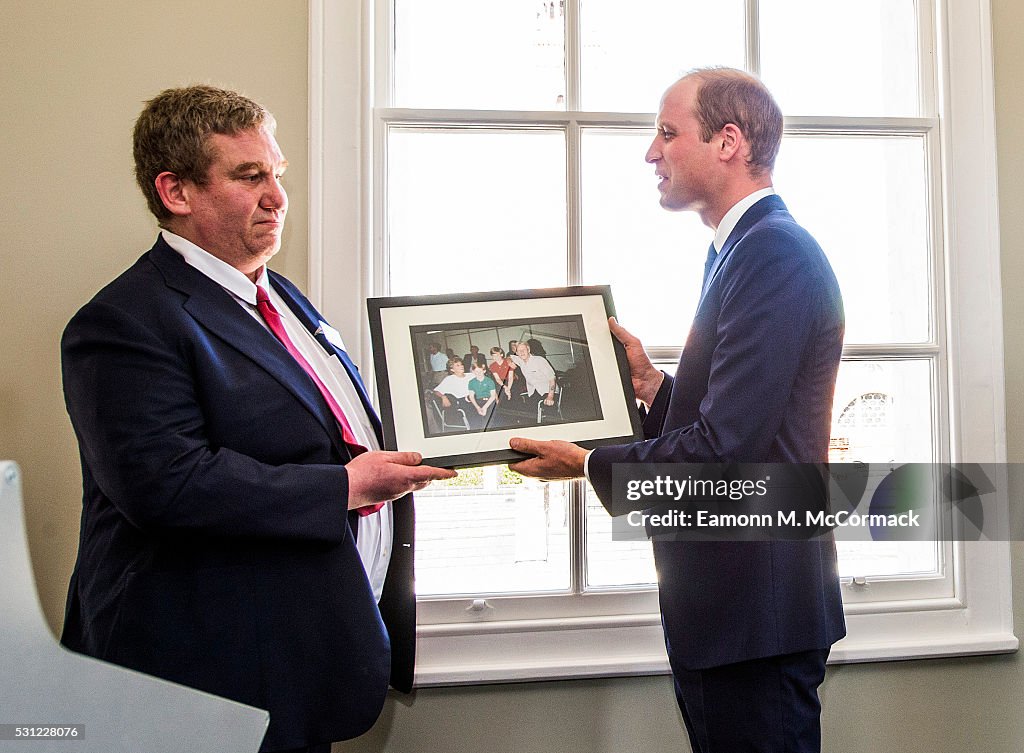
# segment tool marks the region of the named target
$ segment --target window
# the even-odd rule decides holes
[[[715,5],[713,24],[706,3],[654,0],[625,4],[602,0],[471,2],[464,0],[368,0],[359,6],[311,0],[310,290],[370,375],[365,296],[612,282],[618,312],[662,363],[677,360],[694,305],[709,232],[694,215],[666,213],[657,204],[652,170],[641,159],[652,135],[653,112],[663,89],[690,67],[720,63],[759,72],[787,112],[786,133],[775,176],[777,190],[827,251],[843,288],[849,326],[834,408],[833,459],[938,462],[1004,460],[1002,369],[988,10],[984,0],[871,0],[853,5],[801,0],[729,0]],[[648,544],[611,541],[607,516],[582,484],[538,484],[490,467],[462,473],[459,482],[419,496],[420,683],[471,682],[666,671]],[[1005,541],[931,544],[844,544],[840,553],[850,635],[832,653],[837,661],[1001,651],[1016,649],[1009,617],[1009,556]],[[994,511],[1006,515],[1005,483]]]

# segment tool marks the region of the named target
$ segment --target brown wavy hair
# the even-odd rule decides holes
[[[211,134],[232,135],[253,129],[266,128],[272,134],[277,126],[274,118],[264,107],[238,93],[208,85],[194,85],[164,90],[146,103],[135,124],[133,135],[133,151],[136,179],[147,201],[149,208],[161,225],[173,216],[162,202],[155,186],[155,179],[161,172],[172,172],[180,178],[201,185],[205,184],[209,169],[216,156],[209,143]]]

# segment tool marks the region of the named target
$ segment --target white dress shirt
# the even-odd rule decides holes
[[[286,332],[294,345],[310,365],[341,407],[357,441],[371,451],[380,449],[372,424],[347,371],[336,356],[328,353],[302,323],[270,284],[265,265],[261,270],[256,284],[240,271],[184,238],[162,229],[162,237],[186,262],[221,286],[264,328],[269,329],[256,308],[256,289],[257,285],[267,290],[272,304],[280,314]],[[376,599],[380,600],[391,555],[393,534],[393,512],[389,502],[378,513],[359,517],[356,545]],[[325,323],[320,322],[331,343],[344,350],[339,334]]]
[[[720,251],[737,224],[748,209],[763,198],[775,194],[774,188],[770,186],[753,192],[732,206],[723,217],[716,230],[715,237],[713,241],[716,251]]]

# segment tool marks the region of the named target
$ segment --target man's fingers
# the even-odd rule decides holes
[[[433,481],[455,478],[458,474],[453,470],[420,464],[423,456],[417,452],[374,451],[358,455],[348,463],[349,491],[349,508],[354,509],[359,507],[397,499],[413,491],[421,490]]]
[[[522,475],[537,478],[541,478],[541,457],[548,442],[520,437],[513,437],[509,443],[511,448],[519,452],[536,456],[508,465],[509,469]]]
[[[391,451],[379,451],[387,462],[403,465],[418,466],[422,461],[422,457],[420,453],[411,451],[407,452]]]
[[[510,464],[509,469],[524,476],[542,480],[558,480],[562,477],[553,472],[550,463],[539,457],[533,457],[515,464]]]
[[[639,344],[638,339],[618,323],[615,317],[609,317],[609,327],[611,332],[624,346],[627,345]]]
[[[512,471],[525,476],[534,476],[530,472],[531,467],[536,463],[536,459],[533,458],[509,465],[508,468]]]
[[[434,480],[440,480],[453,478],[458,475],[456,471],[448,469],[431,466],[419,466],[410,469],[411,477],[413,483],[428,483]]]
[[[536,440],[520,437],[514,437],[510,439],[509,445],[512,449],[526,454],[535,455],[540,455],[541,453],[543,442]]]
[[[452,478],[458,476],[455,471],[448,469],[431,466],[420,465],[423,456],[418,452],[412,451],[403,452],[395,451],[378,451],[385,462],[403,466],[407,466],[406,471],[415,482]]]

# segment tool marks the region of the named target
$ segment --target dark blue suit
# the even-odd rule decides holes
[[[793,220],[781,199],[774,195],[761,199],[743,215],[719,253],[719,261],[699,305],[674,378],[667,376],[644,422],[645,442],[595,449],[589,460],[589,475],[599,496],[610,510],[613,463],[682,462],[824,462],[827,458],[834,384],[841,355],[844,323],[841,295],[829,263],[815,240]],[[654,541],[666,645],[674,671],[697,670],[828,647],[846,634],[833,545],[830,541],[694,542]]]
[[[80,447],[84,487],[80,550],[70,586],[62,641],[71,649],[269,710],[270,727],[262,749],[281,749],[355,737],[371,727],[379,714],[389,682],[403,691],[411,688],[415,631],[412,503],[405,499],[394,504],[394,550],[379,611],[357,552],[347,507],[347,451],[337,424],[315,385],[279,342],[227,293],[159,239],[154,247],[78,312],[67,327],[62,343],[64,394]],[[312,333],[322,318],[290,282],[270,272],[272,285]],[[379,424],[349,357],[318,334],[317,339],[346,366],[379,433]]]

